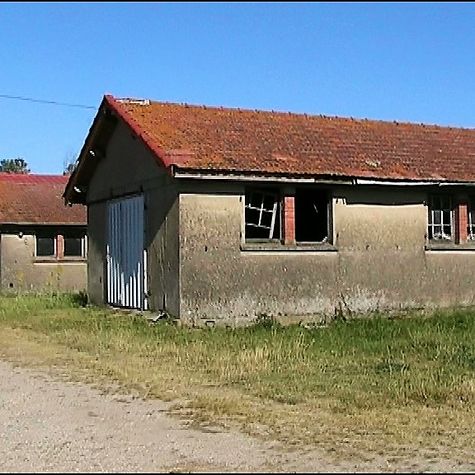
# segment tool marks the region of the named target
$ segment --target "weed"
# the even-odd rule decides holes
[[[89,297],[86,291],[82,290],[77,293],[71,295],[71,299],[73,303],[74,304],[78,306],[85,307],[88,305],[89,301]]]
[[[260,328],[271,329],[279,328],[282,326],[281,325],[274,316],[269,315],[265,313],[259,313],[257,316],[253,326],[256,328]]]

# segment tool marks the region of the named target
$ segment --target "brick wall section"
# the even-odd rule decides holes
[[[295,196],[291,195],[286,195],[284,198],[284,244],[295,244]]]
[[[64,256],[64,239],[63,235],[59,235],[58,234],[56,243],[57,249],[57,251],[56,256],[59,258],[63,258]]]
[[[468,225],[468,206],[466,200],[457,204],[455,216],[456,216],[456,243],[463,243],[467,241],[467,237],[468,233],[467,231]]]

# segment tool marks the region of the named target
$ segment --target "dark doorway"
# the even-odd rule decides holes
[[[297,242],[324,242],[328,240],[328,230],[329,226],[328,219],[328,195],[325,191],[308,189],[297,189],[295,197],[295,229]]]

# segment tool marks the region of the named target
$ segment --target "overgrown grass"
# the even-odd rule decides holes
[[[442,444],[464,450],[474,446],[475,400],[475,312],[471,310],[455,310],[398,319],[381,316],[344,322],[339,321],[325,327],[307,329],[297,325],[283,327],[264,319],[258,324],[247,328],[184,328],[166,322],[151,326],[143,316],[95,308],[82,308],[76,295],[0,297],[0,339],[5,355],[22,359],[29,354],[41,363],[66,366],[77,377],[116,383],[146,396],[179,401],[180,411],[201,422],[236,423],[246,430],[297,444],[317,444],[324,447],[350,447],[370,450],[409,443],[416,447],[436,447]]]

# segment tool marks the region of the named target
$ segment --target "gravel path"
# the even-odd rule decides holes
[[[52,471],[82,472],[97,471],[131,472],[148,471],[210,471],[297,470],[291,455],[300,463],[295,454],[286,454],[242,434],[230,432],[206,432],[191,429],[176,419],[166,414],[167,404],[159,401],[146,401],[129,396],[104,394],[84,384],[54,380],[48,374],[16,367],[0,361],[0,468],[1,472],[33,471],[37,472]]]
[[[146,401],[129,396],[104,394],[85,384],[61,381],[39,371],[16,367],[9,363],[0,361],[0,472],[105,472],[236,471],[283,471],[287,472],[344,471],[475,471],[475,464],[457,465],[441,461],[414,460],[392,467],[383,457],[362,465],[348,463],[336,464],[320,453],[314,452],[303,453],[284,451],[276,445],[262,442],[237,432],[205,431],[191,429],[175,418],[167,415],[167,404],[160,401]]]

